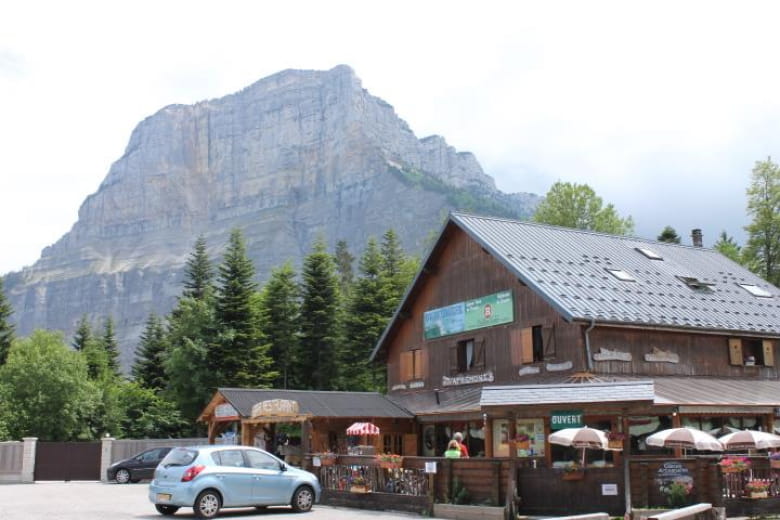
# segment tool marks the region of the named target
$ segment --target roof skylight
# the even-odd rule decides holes
[[[756,297],[767,298],[772,298],[773,296],[771,293],[762,288],[755,285],[747,284],[736,284],[748,292],[752,295]]]
[[[648,258],[654,260],[663,260],[663,257],[658,254],[652,250],[647,248],[639,247],[636,248],[637,252],[638,251]]]
[[[677,278],[687,285],[689,288],[700,291],[707,292],[712,292],[713,288],[716,284],[712,282],[708,282],[691,276],[677,276]]]
[[[617,269],[606,269],[609,273],[619,280],[626,281],[635,282],[636,280],[632,275],[627,272],[623,270]]]

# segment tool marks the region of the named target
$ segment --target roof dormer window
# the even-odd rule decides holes
[[[755,285],[749,284],[736,284],[755,297],[766,298],[773,298],[772,294],[764,289]]]
[[[621,281],[631,282],[635,282],[636,280],[632,275],[627,272],[623,270],[617,269],[606,269],[610,274],[616,278]]]
[[[646,257],[652,260],[656,260],[663,261],[663,257],[654,251],[650,249],[641,247],[634,248]]]

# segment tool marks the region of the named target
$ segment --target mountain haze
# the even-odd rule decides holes
[[[33,266],[5,277],[5,291],[13,306],[20,336],[38,328],[61,329],[69,339],[81,316],[86,314],[97,329],[107,315],[114,318],[125,369],[132,363],[136,341],[150,312],[168,313],[181,291],[182,268],[199,234],[205,237],[215,264],[232,228],[241,228],[261,282],[266,279],[271,269],[290,259],[298,266],[318,235],[332,247],[337,240],[346,240],[356,257],[370,235],[379,236],[390,227],[396,230],[408,252],[421,253],[431,232],[438,229],[449,209],[523,218],[531,213],[539,198],[531,194],[504,194],[496,189],[493,179],[485,174],[473,154],[454,150],[439,135],[418,139],[388,103],[369,94],[349,67],[340,66],[328,71],[287,70],[261,80],[235,94],[190,105],[170,105],[144,120],[134,129],[123,156],[114,163],[97,191],[84,200],[73,228],[45,251]]]

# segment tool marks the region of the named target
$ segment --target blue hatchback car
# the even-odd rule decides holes
[[[267,452],[256,448],[241,446],[210,445],[199,447],[181,447],[172,449],[156,468],[149,490],[149,498],[159,513],[172,516],[181,507],[192,507],[196,516],[200,518],[214,518],[222,508],[243,507],[263,508],[267,506],[290,505],[296,512],[307,512],[320,500],[321,487],[317,477],[309,472],[290,466]]]

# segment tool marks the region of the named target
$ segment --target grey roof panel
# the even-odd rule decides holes
[[[634,237],[617,236],[518,221],[453,213],[451,220],[479,243],[524,282],[569,320],[594,320],[608,323],[780,335],[780,290],[714,250],[653,241]],[[754,297],[737,284],[753,284],[772,294],[772,298]],[[709,289],[693,290],[678,277],[689,277],[706,284]],[[621,269],[635,278],[635,282],[618,280],[606,269]],[[664,260],[652,260],[635,249],[639,247],[648,248],[659,254]]]
[[[655,396],[652,381],[636,381],[632,382],[575,383],[567,384],[545,385],[523,385],[483,387],[479,406],[485,407],[496,406],[563,404],[644,401],[652,402]]]
[[[720,379],[710,378],[667,377],[669,378],[654,378],[657,404],[670,404],[684,406],[765,406],[776,407],[780,406],[780,381],[774,380],[746,380],[727,378]]]
[[[344,392],[266,389],[221,388],[217,390],[245,417],[250,416],[252,406],[261,401],[276,399],[294,400],[298,402],[301,413],[309,413],[318,417],[359,417],[412,418],[413,414],[395,403],[382,394],[371,392]]]

